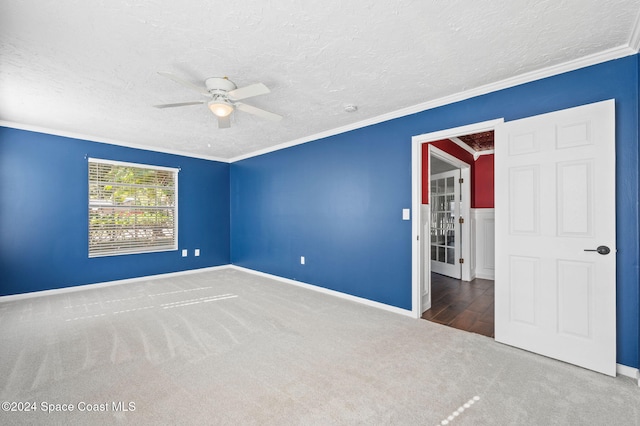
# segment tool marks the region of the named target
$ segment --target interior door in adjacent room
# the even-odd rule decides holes
[[[495,340],[501,342],[606,374],[616,376],[616,263],[615,188],[615,121],[614,101],[610,100],[504,123],[496,127],[495,170],[496,275],[495,282]]]
[[[430,234],[430,249],[431,271],[457,279],[461,279],[461,268],[459,263],[461,243],[460,238],[461,234],[459,220],[460,216],[460,170],[456,169],[430,176],[430,207],[431,211]]]

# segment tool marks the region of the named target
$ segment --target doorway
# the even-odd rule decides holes
[[[429,188],[427,197],[423,197],[423,203],[428,200],[430,213],[429,236],[429,250],[425,255],[430,256],[430,303],[424,305],[422,319],[494,338],[494,301],[493,262],[489,265],[487,261],[494,258],[493,224],[487,229],[487,214],[493,219],[493,167],[488,167],[489,174],[484,169],[493,162],[494,132],[487,131],[427,143],[428,153],[428,167],[423,169],[423,184]],[[485,199],[478,200],[470,195],[472,187],[481,188]],[[471,176],[480,182],[471,182]],[[477,209],[476,203],[485,208]],[[481,157],[490,161],[478,161]]]
[[[472,281],[479,278],[483,281],[494,277],[484,276],[476,277],[476,232],[474,220],[471,213],[471,184],[467,193],[467,198],[462,197],[460,211],[465,212],[458,217],[461,223],[459,240],[462,242],[460,258],[454,257],[461,267],[461,281],[433,273],[431,260],[433,251],[431,242],[434,238],[436,243],[446,241],[440,234],[446,235],[445,227],[438,228],[432,233],[431,225],[440,213],[439,207],[429,205],[429,193],[431,182],[422,178],[425,162],[428,170],[434,170],[442,159],[461,171],[462,180],[469,184],[471,180],[471,164],[480,157],[477,151],[461,142],[460,137],[492,131],[504,120],[499,119],[413,137],[413,171],[414,175],[413,198],[413,209],[418,216],[414,222],[414,231],[417,236],[413,252],[414,276],[414,315],[419,318],[432,307],[437,308],[426,316],[434,317],[439,308],[441,314],[444,310],[432,305],[437,297],[439,303],[449,300],[459,306],[481,309],[479,303],[487,303],[488,297],[492,295],[492,290],[484,295],[490,282]],[[460,159],[461,155],[454,156],[440,148],[444,139],[456,145],[456,149],[466,154],[468,163]],[[445,254],[450,246],[443,244],[435,249],[436,259],[444,250]],[[471,306],[475,301],[468,299],[474,296],[483,296],[483,301]],[[462,298],[456,302],[454,287],[458,290]],[[474,284],[478,289],[471,290],[462,290]],[[437,296],[435,291],[448,290]],[[449,289],[444,288],[446,283],[450,284]],[[484,257],[493,259],[493,254]],[[485,289],[480,293],[480,285]],[[490,307],[488,303],[483,313]],[[467,319],[473,315],[466,314]],[[435,180],[440,178],[434,175]],[[456,324],[462,322],[461,318]]]

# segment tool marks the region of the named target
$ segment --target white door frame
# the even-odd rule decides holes
[[[422,242],[429,235],[423,235],[421,223],[422,173],[422,144],[429,142],[481,132],[494,130],[496,126],[504,122],[503,118],[491,120],[414,136],[412,138],[412,208],[413,212],[412,225],[412,315],[416,318],[420,318],[422,314],[422,288],[421,283],[424,277],[425,285],[430,286],[430,262],[422,262],[423,256]],[[421,275],[423,271],[426,276]]]

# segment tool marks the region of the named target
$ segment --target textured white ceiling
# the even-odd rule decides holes
[[[232,158],[334,129],[505,79],[630,44],[640,6],[640,0],[523,0],[411,1],[329,0],[318,2],[252,0],[235,2],[194,0],[3,0],[0,6],[0,120],[135,145],[205,157]],[[233,113],[231,129],[219,129],[206,105],[158,110],[151,105],[203,99],[197,94],[157,74],[157,70],[170,72],[199,85],[210,76],[227,76],[241,86],[263,81],[273,92],[245,102],[284,115],[283,121],[271,122],[240,112]],[[358,112],[346,113],[343,109],[346,104],[357,104]]]

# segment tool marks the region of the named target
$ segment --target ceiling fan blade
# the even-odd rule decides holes
[[[225,116],[227,117],[217,117],[218,121],[218,128],[222,129],[223,128],[229,128],[230,126],[230,116]]]
[[[201,87],[180,78],[170,73],[164,72],[158,72],[158,74],[168,78],[183,86],[187,87],[204,95],[209,95],[209,93],[205,87]]]
[[[277,121],[283,118],[282,116],[247,104],[239,103],[235,103],[235,107],[239,110],[261,117],[273,121]]]
[[[270,93],[270,89],[265,85],[261,83],[257,83],[251,85],[232,90],[228,92],[228,95],[231,100],[239,100],[247,98]]]
[[[177,107],[193,105],[202,104],[206,103],[206,101],[194,101],[190,102],[186,102],[169,104],[155,105],[153,106],[156,108],[163,109],[161,108],[166,108]]]

